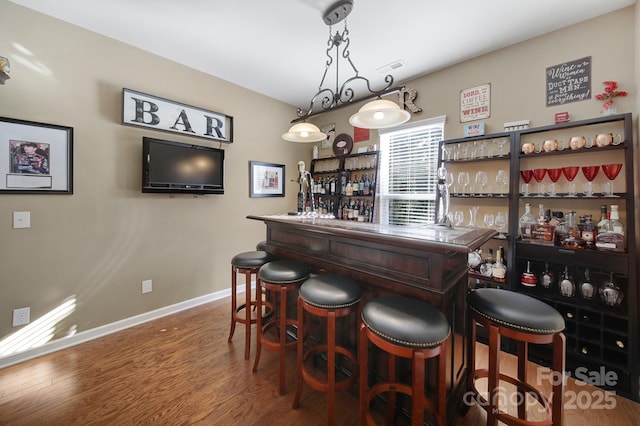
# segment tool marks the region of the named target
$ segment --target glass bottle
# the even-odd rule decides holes
[[[594,295],[595,289],[594,285],[591,283],[589,269],[587,268],[584,273],[584,278],[580,285],[580,293],[582,297],[588,300],[592,299],[593,295]]]
[[[520,233],[521,239],[527,241],[531,239],[531,226],[537,223],[534,217],[531,212],[531,206],[528,202],[525,205],[525,210],[524,214],[520,217],[519,222]]]
[[[576,211],[571,211],[566,214],[566,235],[561,241],[560,245],[564,247],[578,249],[585,248],[586,244],[580,237],[580,233],[576,223]]]
[[[367,196],[370,195],[370,183],[369,179],[368,174],[365,174],[364,186],[363,191],[363,195]]]
[[[563,296],[568,297],[573,297],[575,294],[575,284],[573,279],[568,271],[568,266],[565,265],[564,270],[559,279],[559,286],[560,292]]]
[[[554,272],[549,270],[548,263],[545,263],[545,269],[541,275],[540,284],[545,288],[549,288],[553,286],[555,278],[555,276]]]
[[[354,177],[352,184],[352,193],[354,196],[359,195],[359,182],[356,174]]]
[[[601,216],[600,220],[597,224],[596,226],[598,234],[600,232],[604,232],[607,230],[608,226],[608,219],[607,206],[605,205],[601,205]]]
[[[588,249],[595,249],[596,229],[592,221],[592,215],[587,213],[584,217],[584,222],[582,222],[580,232],[580,236],[583,241]]]
[[[350,179],[347,182],[346,186],[345,195],[348,196],[353,196],[353,185]]]
[[[493,266],[492,271],[492,278],[497,281],[501,282],[505,282],[506,271],[506,267],[502,260],[502,251],[501,253],[502,246],[496,251],[496,260]]]
[[[480,272],[483,276],[487,277],[491,277],[492,276],[493,268],[493,249],[489,248],[485,257],[483,260],[483,262],[480,267]]]
[[[618,205],[612,205],[607,224],[607,229],[597,235],[595,244],[597,249],[618,252],[626,252],[626,239],[624,235],[624,227],[619,219],[618,212]]]
[[[530,261],[527,261],[527,265],[526,270],[521,275],[521,283],[523,286],[530,287],[535,287],[537,284],[537,278],[535,274],[531,272]]]

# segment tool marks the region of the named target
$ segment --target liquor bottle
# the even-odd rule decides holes
[[[337,178],[333,177],[330,179],[330,183],[329,187],[330,187],[329,191],[330,195],[335,195],[336,193],[336,179]]]
[[[305,199],[305,195],[302,184],[300,184],[299,189],[299,191],[297,197],[297,209],[298,213],[302,213],[304,210]]]
[[[359,186],[359,195],[366,195],[365,192],[365,182],[363,178],[362,174],[360,175]]]
[[[545,212],[544,206],[543,204],[539,204],[539,207],[537,220],[538,224],[544,225],[544,224],[548,223],[548,219]]]
[[[601,205],[601,216],[600,221],[596,224],[597,232],[604,232],[608,227],[608,222],[607,224],[608,219],[607,206],[605,205]]]
[[[549,270],[548,263],[545,263],[545,269],[541,275],[540,284],[545,288],[549,288],[553,286],[554,282],[555,276],[554,272]]]
[[[342,174],[340,178],[341,180],[341,186],[340,184],[341,191],[341,195],[346,195],[346,190],[347,180],[345,174]]]
[[[493,266],[492,271],[492,278],[497,281],[501,282],[505,282],[506,271],[506,267],[503,262],[502,257],[502,250],[501,252],[502,247],[500,247],[496,253],[496,261]]]
[[[493,268],[493,249],[489,248],[487,253],[480,267],[480,272],[483,276],[487,277],[491,277],[492,276]]]
[[[537,284],[537,276],[533,273],[531,272],[530,265],[530,261],[527,261],[527,265],[526,270],[521,275],[521,285],[528,287],[535,287]]]
[[[371,216],[371,208],[370,203],[371,202],[367,201],[365,209],[365,222],[370,222]]]
[[[364,188],[364,190],[363,195],[367,196],[370,195],[371,191],[370,190],[370,183],[369,179],[368,174],[365,173]]]
[[[537,223],[534,217],[531,213],[531,206],[528,202],[525,205],[525,210],[524,214],[520,217],[519,221],[520,233],[521,239],[527,241],[531,239],[531,226]]]
[[[338,204],[337,217],[339,220],[343,219],[343,209],[341,204]]]
[[[365,222],[365,209],[364,202],[362,199],[360,202],[359,208],[358,221],[361,222]]]
[[[596,230],[595,226],[592,221],[592,214],[586,214],[580,228],[580,235],[581,239],[585,242],[586,248],[591,249],[595,249]]]
[[[560,245],[564,247],[577,249],[581,249],[586,247],[586,243],[580,238],[580,233],[575,221],[576,211],[571,211],[566,214],[566,236],[561,240]]]
[[[353,196],[353,186],[351,181],[350,179],[347,181],[345,195],[348,196]]]
[[[354,178],[352,182],[352,192],[354,196],[360,195],[359,194],[359,182],[357,176],[358,175],[354,175]]]
[[[357,199],[352,206],[353,214],[353,220],[356,221],[360,221],[359,216],[359,205]]]
[[[595,244],[597,249],[618,252],[626,253],[626,239],[624,235],[624,227],[619,219],[618,209],[618,205],[612,205],[607,224],[607,229],[597,235]]]
[[[574,281],[568,271],[568,266],[565,265],[565,268],[559,279],[559,286],[560,292],[563,296],[568,297],[573,297],[575,293],[575,286]]]

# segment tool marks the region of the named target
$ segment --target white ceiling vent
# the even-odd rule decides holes
[[[404,62],[401,60],[397,60],[381,67],[377,68],[377,71],[381,74],[385,75],[397,70],[401,68],[406,66]]]

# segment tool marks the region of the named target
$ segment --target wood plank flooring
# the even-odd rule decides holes
[[[264,350],[258,372],[252,373],[254,346],[250,362],[244,360],[244,329],[238,325],[233,343],[227,344],[230,314],[229,300],[222,300],[197,307],[83,344],[0,370],[0,425],[322,425],[326,424],[326,395],[304,387],[300,409],[292,409],[295,355],[290,353],[287,395],[281,397],[277,391],[277,354]],[[565,425],[640,425],[640,405],[620,397],[614,397],[615,409],[586,409],[566,407],[565,412]],[[358,423],[358,401],[356,393],[350,390],[340,393],[337,399],[337,425],[354,425]],[[482,424],[485,417],[484,411],[475,405],[455,420],[454,426]],[[577,385],[573,379],[569,379],[566,390],[572,392],[600,392],[597,388]],[[513,364],[510,355],[503,355],[503,365]]]

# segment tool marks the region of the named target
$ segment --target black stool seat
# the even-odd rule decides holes
[[[369,329],[381,337],[394,343],[410,347],[416,347],[425,348],[437,346],[447,339],[450,333],[449,323],[443,313],[424,301],[401,296],[388,296],[375,299],[366,304],[362,313],[362,319]]]
[[[299,291],[299,295],[304,301],[313,306],[328,309],[334,309],[351,306],[357,304],[362,297],[363,291],[359,284],[355,281],[347,277],[336,275],[322,275],[308,279],[304,282]]]
[[[267,263],[276,260],[276,256],[261,250],[257,250],[255,251],[251,251],[240,253],[233,257],[230,264],[239,268],[258,268]]]
[[[526,295],[501,289],[483,288],[470,293],[467,298],[467,305],[478,314],[505,327],[530,333],[547,335],[562,332],[565,327],[565,322],[561,314],[552,307],[541,301]]]
[[[258,275],[259,279],[274,284],[285,284],[297,282],[308,278],[310,274],[310,269],[308,265],[294,260],[277,260],[264,264],[260,269]]]

